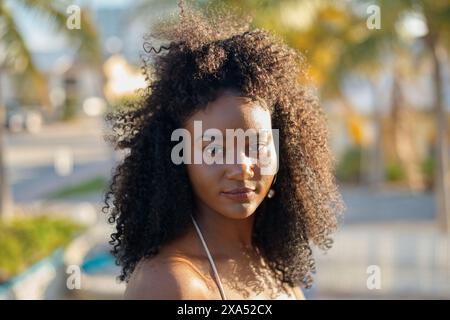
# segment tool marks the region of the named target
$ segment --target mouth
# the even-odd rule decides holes
[[[249,202],[255,195],[255,189],[247,188],[237,188],[235,189],[230,190],[222,192],[221,191],[221,195],[233,201],[240,202]]]

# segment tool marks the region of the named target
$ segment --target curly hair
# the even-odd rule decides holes
[[[116,167],[104,199],[103,211],[109,214],[108,221],[116,227],[110,241],[117,264],[123,268],[119,280],[127,281],[139,261],[156,255],[164,244],[178,237],[190,226],[190,216],[194,211],[194,196],[185,165],[174,165],[171,160],[171,149],[176,142],[171,142],[171,134],[191,115],[215,99],[221,89],[235,89],[243,96],[264,101],[270,112],[273,128],[279,128],[279,169],[274,187],[277,196],[270,200],[266,198],[256,210],[252,241],[278,279],[291,285],[300,284],[307,288],[311,286],[315,263],[312,252],[312,244],[325,251],[332,246],[331,234],[337,227],[340,214],[344,207],[333,173],[335,161],[328,144],[328,131],[325,116],[315,96],[302,82],[305,78],[305,64],[303,56],[267,30],[250,28],[251,19],[238,17],[232,11],[208,12],[184,8],[177,19],[162,21],[146,39],[144,68],[149,85],[144,91],[142,102],[109,113],[106,118],[114,133],[107,137],[117,150],[127,151],[123,159]],[[146,49],[150,39],[164,43],[157,50],[152,46]],[[178,196],[174,202],[173,193]]]

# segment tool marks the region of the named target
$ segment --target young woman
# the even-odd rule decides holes
[[[147,60],[149,86],[143,102],[109,115],[115,134],[111,137],[116,148],[129,151],[117,167],[105,199],[105,212],[110,211],[109,221],[115,224],[117,230],[111,235],[114,254],[122,268],[121,280],[127,281],[126,299],[304,299],[300,286],[310,287],[315,266],[310,245],[325,249],[331,246],[330,234],[336,229],[338,215],[343,207],[333,174],[333,159],[328,144],[325,117],[316,100],[301,84],[304,66],[300,55],[267,31],[249,29],[249,22],[224,13],[208,16],[183,8],[178,20],[164,23],[151,36],[166,41],[166,45],[148,50],[152,60]],[[257,140],[245,139],[244,149],[230,147],[236,136],[230,136],[228,130],[257,132]],[[183,163],[175,161],[180,140],[173,139],[175,131],[181,129],[186,133],[182,151]],[[207,137],[208,132],[222,133],[224,139]],[[226,158],[231,153],[233,162],[207,161]],[[201,155],[201,163],[194,160],[196,152]]]

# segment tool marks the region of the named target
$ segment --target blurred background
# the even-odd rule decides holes
[[[450,298],[450,179],[449,163],[450,59],[450,0],[351,1],[303,0],[246,0],[202,1],[193,1],[200,6],[231,5],[254,17],[253,25],[271,30],[304,54],[309,65],[309,80],[317,91],[327,115],[331,131],[331,142],[337,163],[336,173],[347,208],[341,228],[335,237],[334,247],[327,254],[317,251],[317,272],[313,288],[304,292],[308,299],[369,299]],[[178,13],[177,0],[96,0],[90,1],[0,0],[0,299],[91,299],[120,298],[125,286],[114,279],[120,273],[109,252],[107,241],[112,229],[101,210],[102,197],[114,166],[123,155],[109,147],[102,139],[107,129],[103,115],[136,95],[136,91],[146,85],[142,69],[143,36],[158,19]]]

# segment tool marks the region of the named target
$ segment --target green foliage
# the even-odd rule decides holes
[[[26,217],[16,218],[10,221],[0,221],[0,283],[23,271],[33,264],[49,255],[58,248],[66,246],[75,235],[83,230],[83,226],[61,218],[54,218],[47,216],[36,216],[34,217]]]
[[[353,146],[345,151],[337,166],[336,173],[337,178],[341,181],[344,182],[356,183],[360,181],[362,175],[361,164],[363,149],[358,146]]]
[[[78,184],[66,187],[59,190],[48,195],[49,198],[63,198],[67,197],[83,195],[95,192],[101,192],[106,186],[107,182],[106,178],[102,176],[98,176],[91,179],[86,180]]]
[[[434,183],[434,176],[435,172],[436,164],[435,158],[433,156],[429,155],[430,156],[425,157],[421,164],[421,169],[425,177],[425,181],[428,188],[432,188],[432,187]]]
[[[435,161],[434,157],[430,156],[428,156],[423,160],[422,165],[422,170],[425,175],[429,177],[432,177],[434,173],[435,165]]]
[[[403,168],[400,163],[396,162],[391,162],[386,165],[385,174],[386,177],[388,181],[400,181],[405,179],[406,178],[406,174]]]
[[[120,97],[111,102],[109,111],[113,111],[119,109],[123,109],[125,110],[134,108],[143,104],[145,104],[145,93],[142,91],[137,91],[137,92]]]
[[[74,97],[70,97],[72,98],[67,98],[62,111],[61,120],[65,121],[69,121],[75,119],[77,114],[78,100]]]

